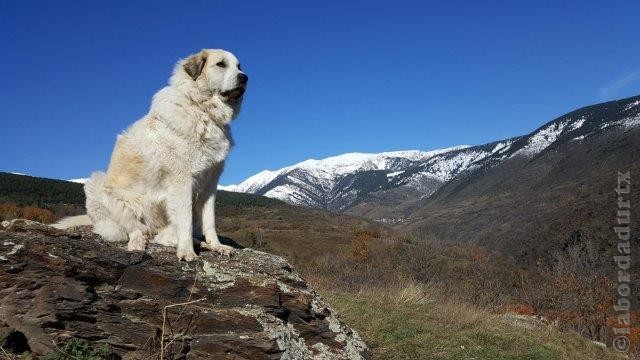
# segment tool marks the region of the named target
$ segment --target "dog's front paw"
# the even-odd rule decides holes
[[[213,244],[206,242],[202,242],[200,247],[206,248],[210,250],[218,253],[222,255],[229,256],[233,255],[235,253],[235,249],[229,246],[220,244]]]
[[[195,260],[196,260],[197,256],[194,251],[195,250],[191,249],[178,248],[177,251],[177,256],[179,260],[179,261],[184,259],[185,261],[189,262]]]

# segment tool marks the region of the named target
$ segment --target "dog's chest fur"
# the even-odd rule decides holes
[[[212,122],[197,125],[193,130],[186,133],[175,133],[173,130],[171,136],[163,136],[162,138],[171,154],[163,159],[171,161],[167,165],[175,169],[179,169],[189,172],[194,179],[198,179],[206,176],[213,169],[219,166],[226,158],[232,145],[230,133],[227,126],[222,127]]]
[[[157,93],[151,116],[158,120],[154,130],[158,133],[154,137],[159,140],[157,148],[162,149],[168,153],[159,154],[166,166],[181,172],[189,172],[194,179],[205,177],[212,170],[218,167],[226,158],[233,143],[228,124],[233,114],[233,110],[228,106],[215,98],[208,101],[197,103],[178,95],[170,88]]]
[[[192,141],[187,141],[188,150],[186,153],[188,159],[184,159],[190,163],[191,172],[194,177],[198,177],[199,175],[207,172],[212,168],[217,166],[225,160],[230,150],[232,143],[228,126],[221,127],[212,122],[208,122],[200,131],[196,133]]]

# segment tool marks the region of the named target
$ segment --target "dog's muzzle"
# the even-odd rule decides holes
[[[237,75],[237,84],[240,84],[236,88],[222,92],[221,95],[225,97],[228,101],[232,102],[236,102],[241,99],[245,91],[248,80],[248,76],[242,72]]]

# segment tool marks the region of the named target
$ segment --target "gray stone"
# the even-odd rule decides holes
[[[42,224],[21,220],[2,223],[0,230],[0,332],[18,353],[27,349],[37,355],[49,353],[55,349],[55,343],[71,338],[79,338],[93,344],[107,344],[115,355],[124,359],[156,359],[163,348],[163,359],[358,359],[371,357],[368,349],[356,332],[341,322],[335,311],[313,290],[283,258],[250,249],[239,249],[233,257],[227,257],[203,251],[195,262],[177,262],[174,249],[152,244],[145,252],[127,252],[122,244],[106,243],[86,227],[75,228],[71,231],[58,230]]]

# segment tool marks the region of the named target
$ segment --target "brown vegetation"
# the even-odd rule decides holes
[[[522,300],[530,306],[535,314],[541,315],[555,324],[559,329],[574,331],[590,339],[610,344],[614,334],[612,329],[619,326],[614,308],[617,292],[615,283],[610,276],[611,259],[607,252],[598,247],[594,241],[585,240],[570,246],[563,251],[557,251],[553,254],[554,262],[549,265],[540,267],[537,272],[538,276],[523,280],[522,289]],[[637,335],[639,328],[632,328],[631,338]],[[631,310],[632,315],[637,317],[638,313]]]
[[[301,271],[315,282],[325,284],[335,291],[357,292],[366,287],[383,287],[408,281],[418,283],[444,294],[448,294],[462,302],[467,302],[479,305],[495,307],[512,302],[518,293],[517,288],[518,284],[514,275],[523,271],[503,261],[498,255],[489,253],[475,247],[448,247],[419,241],[405,242],[392,241],[375,236],[375,232],[358,230],[353,233],[351,246],[340,252],[318,256],[305,265],[301,264]]]
[[[375,238],[379,237],[379,233],[369,230],[363,229],[359,229],[354,231],[354,235],[351,241],[350,258],[354,263],[361,263],[367,260],[371,251],[371,246],[372,242]]]
[[[54,213],[47,209],[34,206],[18,206],[12,203],[0,203],[0,220],[7,220],[21,218],[36,221],[43,223],[52,223],[56,218]]]
[[[301,270],[317,289],[331,293],[346,294],[378,293],[383,294],[393,292],[402,297],[429,299],[438,302],[444,301],[464,307],[472,306],[494,314],[517,314],[536,318],[558,331],[579,334],[589,339],[611,344],[612,328],[618,323],[612,307],[616,290],[607,272],[608,257],[590,242],[584,242],[554,254],[556,261],[552,264],[531,269],[524,269],[513,266],[498,253],[491,252],[476,246],[446,246],[418,240],[397,242],[381,238],[371,231],[355,230],[350,247],[340,252],[317,257],[305,265],[301,263]],[[639,333],[638,328],[633,328],[630,336],[632,343]]]

